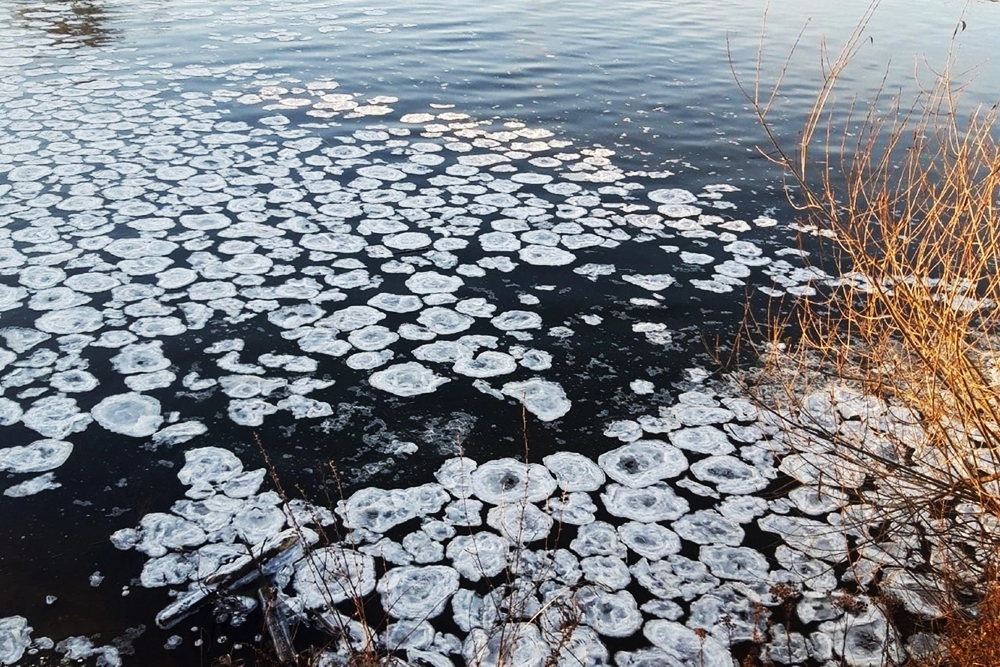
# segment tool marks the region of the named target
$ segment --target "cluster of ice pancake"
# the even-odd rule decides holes
[[[323,419],[334,411],[322,392],[349,367],[373,388],[402,398],[426,394],[459,379],[500,400],[518,400],[542,420],[560,419],[573,405],[562,386],[544,375],[578,327],[600,327],[603,317],[589,311],[551,322],[550,307],[575,279],[599,280],[613,300],[654,307],[664,304],[663,292],[683,287],[722,292],[770,281],[768,292],[808,293],[810,282],[827,276],[795,265],[797,250],[766,251],[741,235],[774,219],[738,220],[725,196],[737,188],[726,184],[706,185],[699,193],[665,186],[670,172],[622,171],[605,147],[577,148],[549,131],[515,122],[479,121],[452,110],[396,114],[388,97],[366,99],[337,92],[334,80],[292,84],[246,64],[192,71],[155,67],[120,74],[114,61],[97,60],[67,69],[41,69],[0,90],[0,271],[0,308],[8,325],[0,330],[0,426],[22,424],[42,439],[0,454],[0,466],[12,472],[44,472],[7,490],[7,495],[25,495],[57,485],[51,472],[68,453],[68,441],[95,422],[108,431],[157,443],[180,443],[206,430],[202,423],[181,420],[160,402],[169,392],[223,395],[234,423],[253,427],[280,410],[300,419]],[[665,253],[657,263],[683,267],[685,278],[628,267],[629,245],[653,243]],[[387,111],[380,126],[316,117],[345,111],[345,96]],[[675,336],[654,312],[632,327],[652,344],[669,345]],[[226,81],[213,91],[175,94],[172,89],[195,76]],[[498,294],[495,274],[523,286]],[[244,354],[246,338],[275,352]],[[226,120],[233,106],[243,107],[246,120]],[[228,334],[204,341],[203,335],[222,326]],[[255,93],[235,94],[234,83]]]
[[[119,530],[112,538],[118,548],[139,550],[149,556],[138,580],[144,587],[173,586],[177,598],[156,618],[160,627],[171,627],[216,594],[233,596],[245,615],[256,609],[253,593],[262,576],[275,589],[285,616],[360,642],[375,637],[380,649],[406,658],[412,664],[498,664],[501,653],[513,651],[519,665],[734,665],[734,657],[754,643],[766,658],[779,664],[882,665],[934,645],[930,636],[899,639],[880,608],[865,596],[888,552],[900,558],[920,545],[869,543],[868,525],[855,519],[867,509],[851,492],[869,481],[865,471],[832,464],[818,447],[794,450],[777,417],[759,412],[747,400],[701,388],[682,393],[677,403],[655,414],[608,424],[605,434],[620,443],[594,460],[574,452],[559,452],[532,464],[508,458],[479,463],[461,456],[444,461],[431,483],[402,489],[363,488],[339,503],[334,513],[299,502],[285,503],[272,491],[259,492],[264,470],[245,471],[236,455],[213,446],[188,451],[179,478],[191,489],[169,512],[146,515],[138,527]],[[896,577],[882,587],[915,614],[933,615],[915,582]],[[860,555],[848,568],[848,535],[861,539]],[[353,614],[358,599],[382,610],[362,619]],[[606,642],[627,639],[633,649],[610,653]],[[349,652],[349,639],[336,650]]]
[[[17,665],[26,655],[33,656],[41,652],[55,652],[63,655],[65,660],[79,664],[86,661],[99,667],[118,667],[122,664],[121,653],[116,646],[108,645],[95,646],[91,640],[84,636],[71,636],[57,643],[47,637],[31,638],[33,629],[28,623],[27,619],[21,616],[12,616],[0,619],[0,665]]]

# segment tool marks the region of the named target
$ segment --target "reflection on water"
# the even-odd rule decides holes
[[[41,30],[53,38],[54,43],[58,45],[74,45],[90,47],[98,47],[106,45],[117,37],[119,31],[107,26],[112,16],[105,9],[102,3],[85,0],[57,0],[50,3],[20,7],[12,11],[12,16],[16,24],[22,27]]]

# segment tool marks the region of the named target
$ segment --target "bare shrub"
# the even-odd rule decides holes
[[[765,154],[785,171],[790,201],[800,217],[798,226],[810,235],[801,242],[821,248],[818,254],[838,268],[839,278],[816,285],[816,295],[776,308],[766,321],[749,324],[743,341],[753,346],[764,367],[746,378],[750,390],[781,424],[789,451],[808,453],[829,484],[849,499],[843,513],[845,531],[856,540],[851,566],[857,583],[896,601],[901,608],[947,636],[954,665],[999,664],[997,565],[1000,561],[1000,310],[1000,147],[997,142],[997,106],[967,110],[960,102],[965,72],[955,72],[952,57],[908,103],[882,86],[870,105],[852,104],[845,117],[834,112],[845,71],[859,56],[876,2],[870,6],[836,58],[822,46],[823,75],[814,103],[797,140],[785,141],[770,118],[783,80],[765,87],[759,61],[753,86],[740,84],[771,144]],[[845,483],[853,469],[864,483]]]

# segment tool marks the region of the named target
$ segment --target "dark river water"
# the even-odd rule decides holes
[[[177,474],[191,448],[223,447],[257,470],[265,450],[290,496],[337,499],[369,486],[388,488],[426,484],[445,460],[460,453],[479,461],[576,451],[592,458],[616,446],[604,432],[610,423],[657,413],[716,371],[711,351],[726,353],[749,305],[760,316],[769,297],[808,294],[810,281],[830,278],[804,269],[780,172],[756,150],[765,138],[735,79],[753,87],[764,6],[755,0],[429,2],[0,0],[0,484],[0,619],[25,618],[35,642],[17,664],[54,660],[51,644],[75,637],[91,641],[60,644],[63,655],[114,662],[92,647],[115,645],[125,665],[203,665],[231,651],[249,661],[260,618],[231,629],[204,611],[168,631],[155,628],[153,617],[183,585],[147,586],[138,579],[147,557],[112,545],[110,537],[185,497]],[[977,67],[962,104],[996,104],[1000,69],[994,57],[1000,3],[886,0],[877,9],[833,109],[872,102],[880,85],[907,98],[952,52],[958,72]],[[867,3],[804,1],[771,6],[759,61],[765,86],[786,69],[772,112],[777,137],[793,143],[818,86],[823,38],[835,53],[865,12]],[[627,637],[614,639],[614,651],[646,645]]]

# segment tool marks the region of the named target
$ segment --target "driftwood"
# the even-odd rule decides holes
[[[305,552],[304,540],[311,543],[313,535],[304,535],[291,528],[253,547],[249,547],[247,555],[241,556],[195,584],[193,588],[180,596],[157,614],[155,621],[157,626],[163,629],[171,628],[219,595],[245,587],[262,578],[270,579],[285,566],[293,564],[302,558]]]

